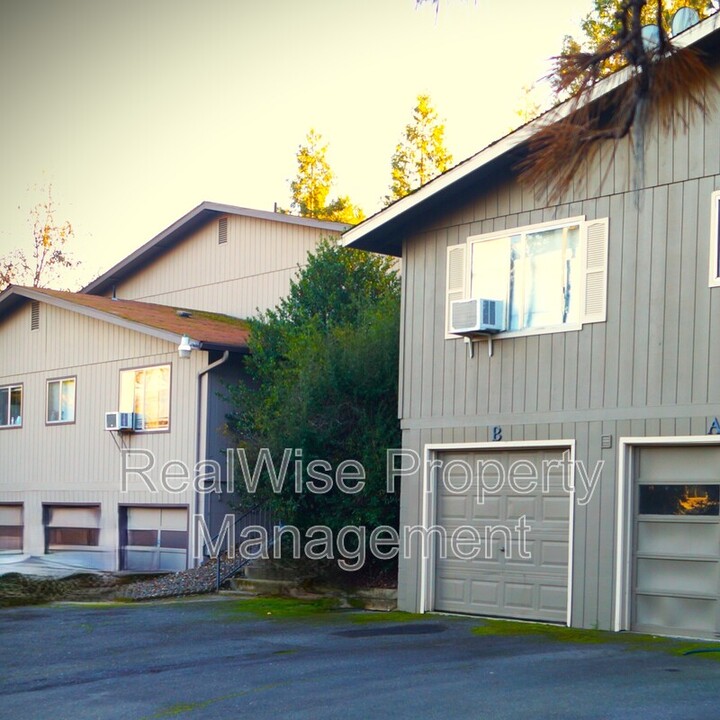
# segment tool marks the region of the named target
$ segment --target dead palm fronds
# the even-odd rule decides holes
[[[674,46],[662,22],[663,8],[662,0],[657,0],[657,37],[651,42],[643,39],[641,13],[648,0],[623,0],[618,11],[619,30],[602,43],[592,52],[575,52],[555,58],[555,79],[559,93],[571,91],[566,113],[561,119],[542,126],[529,143],[529,154],[521,165],[521,178],[537,190],[547,189],[550,198],[556,200],[569,188],[579,169],[593,158],[603,140],[613,141],[613,150],[632,130],[635,135],[633,146],[636,164],[642,168],[645,125],[654,117],[664,130],[676,132],[680,128],[686,128],[695,112],[707,114],[709,110],[706,98],[706,87],[717,85],[701,54],[695,48]],[[608,60],[625,62],[622,71],[627,77],[618,76],[618,87],[609,92],[593,97]]]

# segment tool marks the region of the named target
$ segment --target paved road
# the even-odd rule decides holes
[[[580,645],[526,637],[492,637],[472,635],[473,619],[429,616],[419,622],[355,624],[347,613],[293,621],[245,616],[230,612],[236,600],[219,600],[102,608],[63,605],[0,610],[0,717],[7,720],[222,719],[238,718],[359,719],[383,718],[566,719],[720,718],[720,663],[701,656],[676,657],[658,652],[630,650],[620,644]]]

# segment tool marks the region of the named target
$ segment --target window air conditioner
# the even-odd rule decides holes
[[[489,333],[497,333],[505,330],[505,323],[504,302],[500,300],[482,299],[475,298],[471,299],[451,301],[450,332],[454,334]]]
[[[106,412],[104,429],[107,431],[134,431],[134,414],[129,412]]]

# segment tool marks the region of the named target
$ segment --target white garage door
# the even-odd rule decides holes
[[[121,567],[125,570],[150,571],[176,571],[185,569],[187,565],[188,531],[188,514],[186,508],[158,507],[124,507],[120,509],[121,543]]]
[[[717,637],[720,629],[720,447],[649,447],[637,449],[635,469],[635,517],[633,579],[633,629],[644,632],[697,637]]]
[[[567,618],[568,566],[570,520],[570,501],[561,464],[563,450],[531,451],[439,453],[444,468],[437,475],[436,524],[445,530],[436,548],[434,604],[436,610],[517,618],[565,622]],[[474,537],[480,539],[480,550],[475,558],[469,557]],[[480,504],[478,497],[478,486],[491,490]],[[472,481],[467,488],[467,467],[472,468]],[[533,468],[537,471],[535,488],[531,479]],[[457,543],[459,538],[470,539],[470,544]]]

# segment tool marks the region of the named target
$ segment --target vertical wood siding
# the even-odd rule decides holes
[[[422,454],[426,443],[492,441],[492,426],[502,426],[504,440],[576,439],[576,457],[591,470],[600,459],[605,463],[600,485],[588,506],[576,508],[573,625],[610,627],[612,614],[617,447],[619,437],[707,434],[710,418],[720,415],[720,288],[708,288],[710,195],[720,187],[720,118],[716,111],[669,136],[654,125],[647,130],[644,173],[639,190],[633,187],[636,171],[628,141],[614,150],[605,143],[561,201],[552,206],[508,177],[495,186],[478,184],[476,196],[434,219],[430,225],[404,239],[402,366],[400,404],[405,446]],[[584,214],[588,220],[609,216],[608,314],[605,323],[587,324],[579,331],[494,340],[494,356],[488,357],[485,341],[478,342],[471,358],[462,339],[444,339],[446,248],[472,235]],[[415,610],[418,601],[419,566],[416,557],[400,564],[400,606]],[[420,523],[420,477],[404,482],[401,524]],[[601,436],[612,435],[613,448],[601,450]],[[712,89],[712,100],[718,108],[719,95]]]
[[[212,220],[176,246],[116,287],[118,297],[200,309],[243,317],[254,316],[258,308],[264,310],[274,307],[289,291],[291,279],[296,275],[298,266],[305,266],[308,252],[312,252],[321,239],[338,233],[287,223],[230,215],[228,219],[227,243],[218,244],[218,219]]]
[[[182,461],[192,470],[195,463],[197,373],[207,365],[207,352],[194,352],[188,360],[179,360],[174,344],[40,303],[40,329],[30,331],[30,303],[26,303],[2,323],[3,342],[0,348],[0,385],[23,382],[23,423],[21,429],[0,429],[0,501],[25,501],[25,552],[36,555],[43,553],[42,503],[101,503],[101,546],[110,552],[111,570],[117,566],[117,504],[160,504],[187,505],[194,513],[192,487],[185,492],[149,491],[143,481],[136,480],[122,493],[121,478],[121,455],[116,434],[104,430],[104,412],[118,410],[120,369],[163,364],[171,364],[170,432],[122,435],[124,446],[130,449],[147,449],[155,455],[156,465],[150,477],[158,487],[161,465],[170,460]],[[46,426],[46,380],[66,376],[76,376],[76,420],[73,424]]]

